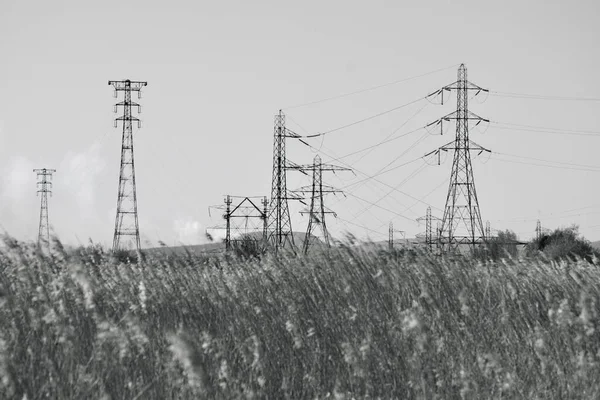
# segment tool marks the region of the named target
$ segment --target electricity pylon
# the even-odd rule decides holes
[[[456,111],[445,116],[432,124],[441,124],[451,120],[456,120],[456,139],[425,156],[435,154],[439,157],[442,151],[454,150],[454,156],[448,191],[441,226],[441,235],[440,242],[445,250],[456,250],[462,245],[469,245],[472,250],[478,244],[485,243],[485,233],[482,221],[475,185],[471,161],[471,151],[486,152],[491,151],[476,144],[469,139],[469,124],[476,126],[482,122],[490,122],[468,110],[468,95],[470,91],[476,91],[475,96],[479,93],[489,91],[467,81],[467,71],[465,65],[461,64],[458,70],[458,77],[457,81],[434,92],[429,96],[442,95],[446,91],[456,90],[457,94],[457,107]]]
[[[132,122],[137,121],[139,130],[141,126],[140,120],[132,115],[132,106],[138,106],[138,113],[141,113],[141,106],[131,100],[131,93],[134,91],[138,93],[138,99],[141,98],[141,91],[142,87],[146,86],[147,82],[125,80],[123,81],[109,81],[108,84],[114,86],[114,97],[117,97],[118,92],[124,92],[124,100],[114,105],[114,112],[116,113],[119,106],[123,106],[123,115],[115,119],[115,129],[118,125],[118,121],[122,122],[123,126],[120,169],[117,206],[112,251],[118,251],[122,245],[122,238],[125,236],[132,236],[135,244],[136,250],[140,251],[140,241],[137,205],[134,159],[133,134]]]
[[[285,123],[285,115],[281,111],[275,116],[274,134],[272,185],[270,203],[267,222],[268,240],[273,246],[276,252],[281,248],[288,246],[294,249],[295,246],[290,215],[288,203],[288,200],[302,200],[287,191],[286,171],[290,169],[298,169],[300,167],[288,161],[286,155],[286,138],[301,138],[299,135],[287,129]]]
[[[542,230],[541,221],[539,220],[537,220],[536,227],[536,240],[538,241],[541,239],[542,235]]]
[[[49,246],[50,242],[48,210],[48,194],[52,195],[52,182],[51,184],[52,174],[57,171],[53,169],[42,168],[33,170],[37,175],[37,194],[41,194],[40,215],[38,237],[38,246]]]
[[[313,232],[316,228],[316,226],[320,227],[323,236],[323,240],[326,246],[330,248],[329,234],[326,225],[325,214],[332,214],[336,216],[334,212],[326,208],[324,204],[324,194],[331,193],[343,193],[330,186],[323,185],[322,177],[323,171],[350,171],[350,169],[329,164],[323,164],[320,157],[318,155],[314,157],[313,164],[301,167],[302,171],[312,171],[313,174],[312,185],[295,190],[296,193],[311,193],[310,208],[306,211],[301,212],[302,214],[309,213],[309,219],[302,251],[306,253],[310,245]]]
[[[433,232],[433,226],[432,221],[440,221],[439,217],[432,216],[431,207],[428,207],[426,211],[426,216],[417,218],[417,222],[425,221],[425,230],[424,234],[417,235],[419,238],[424,236],[425,240],[425,245],[431,250],[433,249],[433,245],[438,243],[439,239],[439,228],[436,228],[436,235],[434,239]]]
[[[207,229],[225,229],[226,233],[225,238],[225,247],[226,251],[230,251],[234,243],[238,242],[245,237],[257,243],[262,250],[266,247],[267,235],[267,210],[268,202],[266,197],[244,197],[226,195],[224,201],[224,206],[212,206],[209,208],[214,208],[224,210],[223,217],[226,221],[225,226],[214,226]],[[243,221],[240,223],[232,222],[237,219]],[[256,200],[260,198],[261,208]],[[234,203],[234,199],[242,199]],[[260,236],[256,235],[260,231]],[[259,219],[259,223],[255,222]]]
[[[388,242],[388,247],[391,252],[394,248],[394,232],[401,233],[406,241],[406,235],[405,231],[397,230],[395,230],[393,226],[393,222],[389,222]]]

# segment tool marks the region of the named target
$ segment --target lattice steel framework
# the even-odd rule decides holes
[[[391,252],[394,248],[394,233],[401,233],[406,241],[406,232],[401,230],[395,230],[392,222],[389,223],[388,240],[388,248]]]
[[[472,83],[467,80],[467,71],[465,65],[461,64],[458,70],[458,78],[456,82],[441,89],[431,95],[438,95],[454,89],[457,93],[457,107],[456,111],[447,115],[436,122],[441,125],[447,121],[456,120],[456,133],[455,140],[441,147],[430,154],[435,153],[439,156],[441,151],[454,150],[454,156],[448,191],[441,226],[441,235],[440,242],[445,251],[456,249],[461,245],[469,245],[472,249],[478,244],[484,243],[486,239],[477,196],[471,161],[471,151],[491,152],[469,140],[469,124],[477,124],[490,121],[476,115],[468,110],[468,95],[470,91],[476,91],[475,95],[486,90]]]
[[[108,84],[114,86],[114,96],[117,97],[118,92],[124,92],[124,100],[116,104],[114,108],[116,114],[118,107],[123,106],[123,115],[115,119],[115,129],[121,120],[123,126],[120,169],[117,206],[112,251],[116,251],[123,247],[123,237],[131,237],[137,251],[141,250],[140,241],[137,204],[134,157],[133,132],[132,122],[138,122],[138,130],[141,126],[140,119],[132,115],[132,106],[138,107],[138,113],[141,113],[141,106],[131,100],[131,92],[137,92],[140,99],[142,87],[147,86],[147,82],[125,80],[121,81],[109,81]]]
[[[334,212],[326,208],[324,204],[324,195],[331,193],[342,193],[342,192],[324,184],[322,179],[323,171],[349,171],[350,169],[329,164],[324,164],[318,155],[313,158],[313,164],[300,167],[303,171],[312,171],[312,185],[295,190],[296,193],[311,193],[311,199],[309,209],[301,212],[303,214],[308,214],[309,218],[308,224],[303,245],[303,252],[306,253],[311,245],[313,238],[313,233],[318,228],[320,228],[325,246],[330,247],[330,239],[326,224],[325,215],[330,214],[336,215]]]
[[[434,234],[433,221],[440,221],[439,218],[432,215],[431,207],[428,207],[426,211],[426,216],[417,218],[417,222],[425,221],[425,232],[416,236],[425,239],[425,245],[432,251],[434,244],[437,245],[439,240],[439,227],[435,229],[435,237]]]
[[[226,237],[225,242],[227,251],[231,250],[234,243],[242,239],[244,236],[250,238],[261,245],[264,249],[266,245],[267,235],[267,208],[268,202],[266,197],[262,197],[260,202],[262,208],[258,206],[257,198],[251,197],[243,197],[232,206],[233,202],[232,198],[240,198],[233,196],[227,195],[224,201],[226,208],[223,218],[226,220]],[[235,219],[243,221],[240,223],[232,223]],[[256,236],[257,231],[261,233],[260,236]],[[253,223],[255,220],[260,224]],[[236,234],[232,236],[232,232]],[[254,236],[249,235],[254,234]]]
[[[295,248],[292,226],[289,209],[288,200],[300,200],[287,191],[287,182],[286,171],[293,168],[298,169],[295,165],[287,160],[286,151],[286,138],[299,138],[300,136],[286,128],[285,116],[281,110],[275,117],[274,130],[273,164],[272,179],[272,187],[267,222],[268,240],[277,252],[279,248],[289,247]]]
[[[57,171],[53,169],[42,168],[33,170],[37,175],[37,194],[41,194],[40,214],[38,236],[38,246],[49,246],[50,241],[48,209],[48,194],[52,195],[52,174]]]
[[[226,251],[231,250],[234,244],[242,241],[244,237],[254,241],[262,250],[266,250],[267,246],[267,230],[268,202],[267,197],[261,197],[257,196],[249,197],[226,195],[224,200],[224,204],[219,206],[209,206],[209,216],[211,208],[223,211],[222,217],[225,221],[225,226],[221,225],[213,226],[206,229],[208,230],[225,230],[225,245]]]

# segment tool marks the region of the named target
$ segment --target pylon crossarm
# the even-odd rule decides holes
[[[239,203],[234,208],[231,212],[232,215],[235,211],[236,211],[241,208],[246,209],[253,209],[259,212],[259,213],[262,212],[262,209],[256,206],[252,201],[252,200],[246,197]],[[241,207],[246,202],[250,203],[251,206]]]
[[[491,150],[490,150],[479,145],[471,140],[469,140],[469,150],[479,150],[480,152],[484,152],[483,151],[491,153]]]
[[[477,120],[481,122],[490,122],[489,119],[486,119],[470,111],[468,111],[467,114],[467,118],[464,119],[475,120]]]
[[[282,136],[288,138],[302,138],[302,135],[299,134],[287,128],[285,128],[284,133]]]
[[[481,87],[469,81],[465,81],[463,86],[461,81],[456,81],[452,83],[452,84],[444,86],[444,87],[436,92],[432,93],[434,94],[438,94],[443,90],[474,90],[484,92],[489,92],[489,90]]]
[[[123,81],[108,81],[108,85],[112,85],[115,89],[116,90],[126,90],[137,91],[141,90],[142,87],[147,86],[147,82],[139,81],[134,81],[127,80]]]

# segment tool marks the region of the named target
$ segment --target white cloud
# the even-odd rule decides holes
[[[1,206],[1,228],[6,229],[8,233],[21,240],[28,239],[33,239],[37,234],[37,229],[39,210],[39,205],[37,205],[36,193],[35,176],[33,172],[34,165],[31,161],[21,156],[13,156],[8,161],[2,173]]]
[[[206,243],[207,240],[204,227],[201,223],[191,218],[182,218],[175,220],[173,224],[177,242],[186,245],[193,245],[197,244]]]
[[[101,174],[105,167],[105,162],[100,156],[100,145],[96,142],[88,149],[82,152],[68,152],[61,162],[58,168],[57,177],[62,187],[72,195],[74,199],[80,215],[86,217],[96,213],[95,206],[95,189],[97,186],[97,177]]]

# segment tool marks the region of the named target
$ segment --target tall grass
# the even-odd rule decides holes
[[[282,255],[257,261],[210,260],[192,256],[152,256],[137,264],[121,263],[93,247],[71,255],[56,244],[51,256],[42,255],[33,247],[8,240],[0,256],[0,398],[104,399],[261,398],[279,399],[356,398],[481,399],[485,398],[562,399],[600,399],[600,334],[598,330],[599,266],[584,261],[561,263],[536,260],[484,263],[463,259],[441,259],[423,254],[413,257],[383,252],[368,253],[345,246],[305,257]]]

